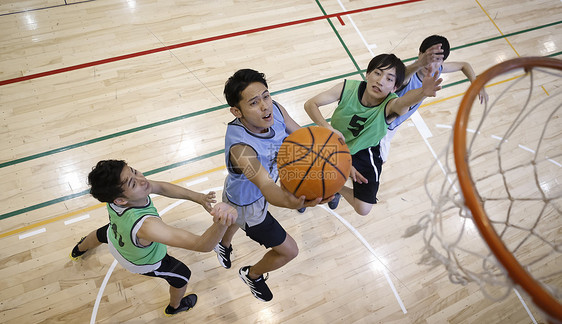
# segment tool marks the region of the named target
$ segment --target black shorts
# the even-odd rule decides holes
[[[151,277],[157,277],[165,279],[171,286],[177,288],[181,288],[185,286],[188,282],[190,278],[191,274],[190,270],[185,264],[178,260],[173,257],[166,254],[161,261],[161,266],[157,270],[147,273],[142,274]]]
[[[352,164],[355,169],[368,180],[368,183],[360,184],[356,182],[353,182],[354,197],[367,203],[376,204],[377,200],[376,196],[379,188],[380,175],[381,175],[383,163],[380,154],[380,145],[375,146],[364,149],[352,155]]]
[[[108,224],[104,226],[99,228],[96,232],[96,235],[99,242],[108,244],[107,233],[107,231],[109,226],[109,222]]]
[[[265,218],[263,222],[257,225],[249,227],[246,225],[244,230],[245,230],[247,236],[253,240],[263,245],[267,248],[274,247],[280,245],[285,241],[287,233],[284,229],[272,215],[268,211]]]

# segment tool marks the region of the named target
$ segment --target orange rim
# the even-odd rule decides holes
[[[541,286],[520,264],[513,255],[505,246],[490,222],[474,187],[467,161],[466,140],[466,130],[472,105],[481,89],[493,78],[514,69],[523,68],[527,71],[536,67],[542,67],[562,70],[562,60],[542,57],[526,57],[509,60],[496,65],[487,70],[473,81],[463,98],[461,102],[453,130],[454,134],[453,143],[454,156],[459,182],[465,201],[466,206],[471,210],[474,221],[482,236],[498,260],[503,266],[513,281],[523,288],[532,298],[534,303],[551,317],[562,321],[562,305]]]

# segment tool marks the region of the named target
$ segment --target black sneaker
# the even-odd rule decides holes
[[[257,299],[265,302],[270,301],[273,297],[272,293],[265,282],[268,279],[263,277],[263,275],[256,279],[252,279],[248,277],[250,266],[247,266],[240,268],[239,273],[240,277],[250,288],[252,293]]]
[[[82,237],[79,242],[75,245],[70,254],[70,258],[74,261],[78,261],[79,259],[87,250],[85,251],[81,251],[78,249],[78,245],[82,243],[86,237]]]
[[[306,207],[304,207],[297,210],[299,213],[304,213],[306,209]]]
[[[334,196],[334,199],[329,202],[328,203],[329,208],[333,210],[335,210],[337,207],[339,203],[341,196],[341,194],[340,193],[336,193]]]
[[[194,307],[197,301],[197,295],[195,294],[189,294],[181,299],[180,304],[176,309],[172,308],[169,304],[166,308],[164,312],[166,316],[170,317],[182,312],[188,311]]]
[[[229,269],[231,266],[231,262],[230,257],[232,250],[232,246],[231,244],[228,248],[224,247],[220,242],[215,246],[214,250],[217,254],[217,258],[219,262],[224,268]]]

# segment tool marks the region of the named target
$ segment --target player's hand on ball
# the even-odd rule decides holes
[[[213,208],[210,213],[213,215],[213,220],[215,223],[227,226],[234,224],[238,216],[237,212],[235,208],[228,204],[223,202],[218,202]]]
[[[301,207],[297,208],[298,209],[305,207],[313,207],[319,204],[324,204],[329,202],[334,199],[335,196],[333,195],[325,199],[322,199],[322,197],[312,200],[306,200],[306,196],[302,196],[298,199],[303,203]]]

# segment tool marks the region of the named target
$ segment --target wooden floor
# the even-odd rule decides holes
[[[483,296],[476,284],[462,286],[451,283],[444,267],[421,264],[423,241],[421,234],[404,239],[404,232],[432,208],[424,188],[424,178],[436,155],[446,144],[451,124],[468,83],[460,72],[443,76],[445,88],[434,98],[427,99],[419,114],[427,128],[424,132],[419,123],[406,122],[395,137],[388,162],[384,166],[378,204],[366,218],[356,215],[345,201],[334,214],[319,206],[303,213],[274,207],[270,210],[299,244],[300,255],[285,267],[271,273],[268,283],[275,296],[269,304],[256,300],[238,277],[237,268],[257,262],[266,250],[239,232],[235,235],[233,269],[221,268],[214,253],[199,253],[169,247],[170,254],[190,265],[193,275],[187,291],[198,293],[199,301],[194,310],[169,320],[162,314],[168,300],[168,285],[162,280],[131,274],[115,263],[105,245],[74,263],[67,256],[79,238],[108,221],[104,206],[87,194],[86,176],[98,159],[121,158],[153,179],[171,181],[201,191],[214,190],[220,193],[224,177],[224,133],[231,116],[222,95],[225,80],[239,68],[253,68],[266,74],[273,95],[301,125],[312,124],[302,106],[308,98],[346,78],[360,79],[372,55],[393,52],[408,64],[417,54],[420,42],[430,34],[443,34],[453,46],[449,61],[469,61],[477,74],[502,61],[520,56],[560,56],[562,45],[562,2],[550,0],[444,0],[389,2],[361,0],[192,1],[152,0],[103,1],[31,0],[0,2],[0,319],[1,323],[161,323],[165,322],[214,323],[520,323],[545,322],[545,318],[529,299],[512,293],[502,302],[491,302]],[[173,206],[174,200],[156,196],[155,203],[166,222],[200,234],[212,221],[202,208],[189,202]],[[550,94],[561,87],[560,80],[541,84]],[[491,101],[499,94],[493,85],[488,88]],[[322,112],[328,117],[336,106],[328,106]],[[561,268],[560,257],[551,266]]]

